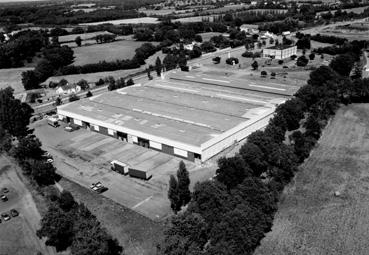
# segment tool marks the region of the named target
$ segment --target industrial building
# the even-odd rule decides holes
[[[165,80],[154,80],[144,86],[136,85],[73,102],[62,106],[58,106],[57,111],[60,120],[75,124],[85,128],[135,144],[180,157],[192,161],[204,161],[212,157],[233,144],[243,139],[254,131],[264,127],[272,116],[276,106],[284,101],[296,91],[297,87],[274,83],[264,82],[260,84],[239,79],[226,78],[209,75],[174,71]]]
[[[265,58],[272,58],[276,59],[281,60],[285,59],[297,54],[297,46],[282,45],[279,45],[275,46],[263,49],[262,56]]]

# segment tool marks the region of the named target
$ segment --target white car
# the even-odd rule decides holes
[[[53,163],[54,161],[54,160],[50,158],[45,161],[48,163]]]

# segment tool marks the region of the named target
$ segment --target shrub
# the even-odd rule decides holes
[[[309,61],[304,55],[302,56],[300,56],[297,60],[297,61],[296,65],[299,66],[303,67],[307,65]]]
[[[281,65],[285,62],[282,60],[278,60],[278,64]]]
[[[290,58],[292,60],[294,60],[298,57],[296,55],[292,55]]]
[[[236,64],[240,63],[239,62],[238,58],[233,57],[229,57],[231,58],[226,59],[226,63],[230,65]]]
[[[262,72],[261,70],[261,76],[267,76],[267,72],[263,70]]]

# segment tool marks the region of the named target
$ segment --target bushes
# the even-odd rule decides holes
[[[229,65],[234,65],[239,63],[239,62],[238,58],[232,57],[228,58],[227,58],[225,62]]]
[[[309,61],[309,60],[303,55],[301,56],[297,59],[296,65],[299,66],[303,67],[307,65]]]

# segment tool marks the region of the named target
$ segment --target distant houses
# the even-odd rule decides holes
[[[254,24],[244,24],[240,26],[240,30],[246,32],[244,33],[254,34],[258,34],[259,32],[259,26]]]

